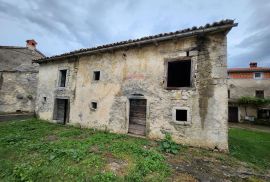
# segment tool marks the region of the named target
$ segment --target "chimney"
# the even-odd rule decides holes
[[[32,50],[35,50],[36,48],[37,42],[33,39],[29,40],[26,40],[26,44],[27,42],[26,47]]]
[[[250,68],[256,68],[257,66],[257,62],[250,62],[249,66],[250,64]]]

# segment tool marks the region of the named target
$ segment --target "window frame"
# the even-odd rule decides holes
[[[94,111],[96,111],[98,108],[98,102],[96,101],[91,101],[90,104],[90,109]],[[96,106],[96,108],[93,107],[93,104],[97,105]]]
[[[256,79],[263,79],[263,75],[264,77],[263,72],[255,72],[254,72],[254,74],[253,78]],[[260,77],[256,77],[256,74],[259,73],[260,75]]]
[[[174,123],[176,124],[185,125],[189,125],[191,124],[191,120],[190,109],[189,107],[173,107],[172,111],[172,115],[173,119],[172,117]],[[186,110],[187,114],[187,121],[180,121],[176,120],[176,111],[179,110]]]
[[[255,90],[255,96],[256,98],[260,98],[264,99],[264,90]],[[257,96],[257,92],[262,92],[263,97]]]
[[[170,58],[166,58],[164,61],[164,70],[165,68],[164,75],[164,88],[168,90],[188,90],[193,88],[193,64],[192,57],[188,56],[184,56],[186,57]],[[168,64],[171,62],[180,62],[182,61],[190,61],[190,86],[188,87],[168,87]]]
[[[97,82],[101,80],[101,71],[99,70],[95,70],[94,72],[93,70],[92,80],[96,82]],[[99,71],[99,78],[100,79],[96,80],[96,73],[98,73]]]
[[[67,86],[68,81],[67,83],[68,71],[68,69],[64,68],[63,69],[59,69],[58,72],[59,73],[58,80],[58,87],[61,88],[66,88]],[[62,72],[63,71],[65,70],[66,72],[65,85],[63,86],[61,86]]]

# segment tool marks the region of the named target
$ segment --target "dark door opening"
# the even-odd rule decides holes
[[[67,99],[56,99],[55,102],[55,110],[54,119],[59,121],[63,124],[66,124],[68,122],[69,118],[69,100]]]
[[[238,107],[231,107],[230,105],[228,112],[228,121],[231,122],[238,122]]]
[[[145,135],[146,133],[146,99],[130,99],[130,104],[129,121],[129,127],[128,132],[132,134],[141,135]]]

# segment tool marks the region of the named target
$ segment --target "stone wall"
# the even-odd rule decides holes
[[[21,112],[34,112],[35,108],[35,104],[37,85],[38,80],[37,79],[37,72],[8,72],[2,71],[0,74],[2,81],[0,89],[0,112],[4,113]]]
[[[178,40],[163,42],[155,45],[153,44],[141,47],[135,47],[124,50],[120,50],[112,52],[105,52],[101,54],[87,55],[71,60],[61,60],[40,65],[37,106],[37,110],[39,115],[42,119],[53,120],[54,102],[56,98],[70,98],[70,124],[122,133],[128,133],[129,113],[129,98],[139,95],[147,100],[147,114],[146,119],[147,137],[155,139],[160,139],[164,137],[164,132],[168,132],[172,134],[173,139],[178,143],[209,148],[217,148],[221,150],[228,150],[227,135],[227,111],[228,107],[226,78],[227,72],[226,36],[222,33],[216,33],[214,34],[197,37],[183,38]],[[167,90],[164,85],[166,72],[164,61],[172,59],[179,59],[189,56],[192,62],[192,87],[178,90]],[[188,123],[179,123],[173,118],[174,108],[186,108],[188,112]],[[63,67],[68,68],[68,84],[66,88],[59,88],[57,83],[59,78],[59,70]],[[93,80],[93,71],[101,71],[101,76],[99,81]],[[95,110],[90,109],[90,105],[92,101],[98,102],[98,108]],[[43,97],[47,98],[45,103]]]
[[[25,112],[34,112],[38,78],[37,77],[39,64],[33,64],[32,60],[44,57],[39,51],[35,50],[31,50],[25,47],[0,46],[0,113],[4,113]]]

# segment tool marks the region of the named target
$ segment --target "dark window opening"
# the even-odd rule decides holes
[[[93,109],[97,109],[97,102],[91,102],[91,108]]]
[[[264,98],[264,90],[256,90],[256,97],[259,98]]]
[[[255,74],[254,72],[254,77],[257,78],[262,78],[262,73],[258,72],[256,72]]]
[[[167,87],[190,87],[191,85],[191,62],[190,60],[188,61],[180,61],[168,62],[167,79]]]
[[[4,81],[3,76],[2,72],[1,74],[0,72],[0,91],[2,89],[3,81]]]
[[[187,121],[187,110],[178,110],[177,108],[176,113],[176,121]]]
[[[268,109],[258,109],[257,111],[258,115],[258,119],[270,119],[270,110]]]
[[[59,86],[61,87],[65,87],[66,86],[66,82],[67,70],[60,70],[60,82]]]
[[[23,111],[21,110],[16,110],[16,113],[21,113]]]
[[[100,71],[94,71],[94,80],[97,80],[95,81],[100,80]]]
[[[230,90],[228,90],[228,98],[230,98]]]
[[[47,100],[47,98],[45,97],[43,97],[43,101],[46,102]]]

